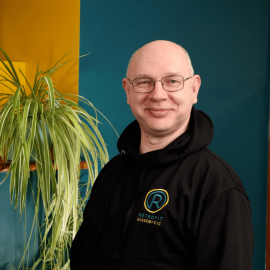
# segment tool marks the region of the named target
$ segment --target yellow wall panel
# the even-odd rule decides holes
[[[19,78],[21,85],[25,85],[25,80],[23,76],[20,71],[21,70],[25,75],[25,66],[26,66],[24,62],[13,62],[14,67]],[[4,78],[2,76],[8,78],[7,73],[6,75],[4,71],[2,71],[6,69],[5,68],[3,64],[1,63],[0,62],[0,80]],[[1,84],[0,85],[0,93],[12,93],[8,88]],[[1,82],[4,83],[10,88],[15,91],[16,89],[16,87],[12,84],[8,82]],[[6,99],[2,101],[0,101],[0,107],[6,100]],[[9,65],[7,61],[4,61],[4,62],[9,68]],[[2,98],[1,96],[0,99]]]
[[[37,64],[39,61],[40,69],[44,70],[51,67],[67,52],[71,51],[65,59],[71,59],[79,56],[79,38],[80,16],[80,0],[48,0],[44,1],[28,0],[18,0],[14,1],[6,0],[2,0],[0,11],[0,45],[10,57],[12,61],[21,62],[25,62],[25,71],[27,79],[33,84]],[[78,94],[78,83],[79,61],[77,59],[68,63],[56,72],[52,78],[54,82],[61,82],[56,87],[60,92]],[[0,55],[1,59],[4,56]]]

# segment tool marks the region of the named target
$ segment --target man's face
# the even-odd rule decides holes
[[[184,89],[173,92],[168,92],[163,89],[160,81],[155,82],[155,87],[153,91],[149,93],[136,93],[127,79],[123,79],[123,85],[127,95],[127,102],[130,106],[133,113],[140,125],[142,132],[154,136],[167,136],[182,129],[186,129],[189,121],[192,105],[197,102],[197,96],[200,84],[199,75],[195,76],[184,82]],[[159,80],[168,75],[179,75],[185,78],[192,76],[187,57],[182,49],[174,43],[163,41],[157,41],[148,44],[137,51],[130,66],[128,77],[131,81],[139,77],[148,77]]]

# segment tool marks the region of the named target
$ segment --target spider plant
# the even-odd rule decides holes
[[[0,49],[6,59],[5,63],[1,58],[3,75],[0,76],[0,84],[9,89],[9,93],[0,93],[0,100],[5,102],[0,108],[0,156],[7,162],[7,153],[12,152],[12,158],[8,172],[1,184],[10,176],[10,200],[16,207],[20,206],[20,215],[25,210],[27,189],[31,188],[35,205],[35,216],[33,221],[31,234],[22,259],[18,269],[69,269],[69,255],[68,251],[82,221],[82,213],[94,182],[97,176],[100,164],[101,168],[108,160],[108,153],[103,139],[98,129],[97,110],[89,101],[80,96],[60,93],[56,89],[51,77],[63,65],[69,61],[59,64],[66,55],[55,64],[51,69],[44,71],[37,69],[34,84],[31,86],[25,75],[20,71],[26,80],[26,85],[22,85],[18,75],[10,59],[1,47]],[[39,256],[31,268],[24,268],[24,258],[29,248],[30,239],[35,226],[38,222],[38,214],[41,209],[45,212],[45,218],[44,223],[37,226],[41,241],[39,248]],[[81,155],[83,155],[88,165],[88,181],[85,185],[85,195],[81,198],[79,180]],[[29,168],[30,156],[36,161],[37,187],[32,187]],[[70,99],[71,96],[89,105],[94,111],[94,116],[89,115],[86,110]],[[49,141],[52,141],[52,156],[50,150]],[[28,95],[26,91],[27,86],[30,90]],[[42,205],[38,204],[42,200]]]

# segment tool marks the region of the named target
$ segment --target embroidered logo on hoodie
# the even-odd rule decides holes
[[[156,215],[151,215],[143,213],[139,213],[137,220],[137,221],[146,223],[160,226],[163,219],[163,217],[155,216]]]
[[[144,203],[145,208],[148,212],[155,213],[157,212],[167,205],[169,201],[169,196],[167,191],[163,189],[153,189],[147,193]]]
[[[169,201],[169,196],[167,191],[163,189],[154,189],[150,191],[146,195],[145,199],[144,204],[146,210],[151,213],[155,213],[157,212],[167,205]],[[163,217],[158,216],[149,214],[147,213],[139,213],[137,220],[137,221],[160,226],[163,220]]]

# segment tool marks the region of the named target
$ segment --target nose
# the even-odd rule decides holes
[[[163,100],[167,98],[167,92],[163,89],[162,80],[155,80],[154,83],[154,88],[152,92],[150,93],[149,94],[149,98],[153,100],[158,101]]]
[[[163,84],[162,80],[154,80],[154,89],[156,85],[157,84],[155,83],[160,81],[161,82],[161,86],[163,89]]]

